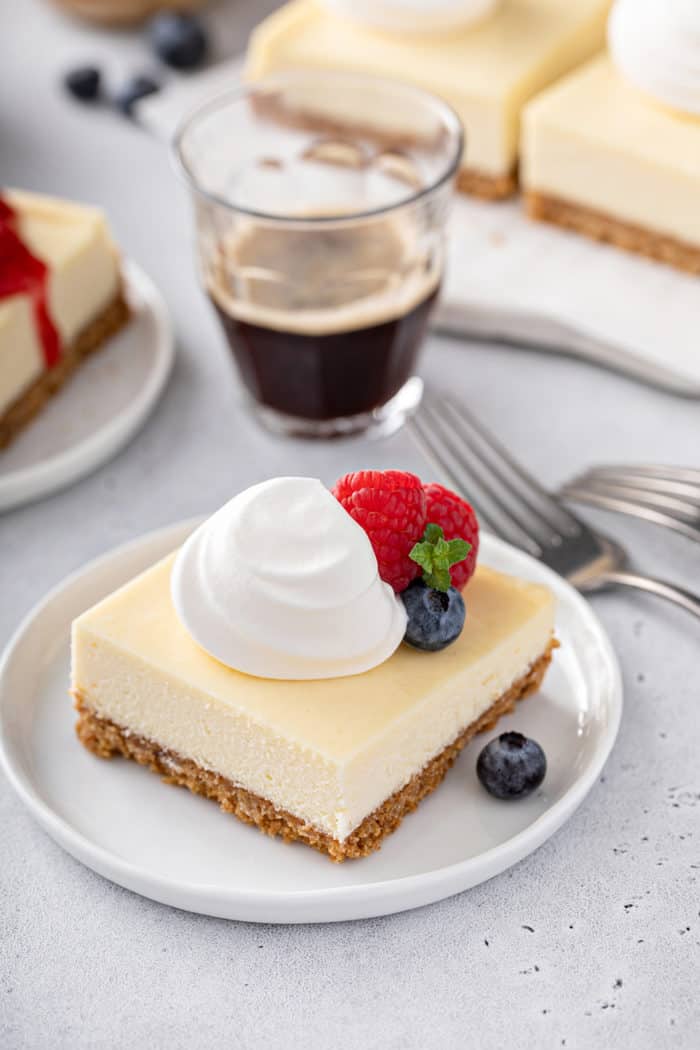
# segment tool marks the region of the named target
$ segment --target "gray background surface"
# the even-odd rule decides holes
[[[698,625],[679,612],[642,596],[618,592],[594,600],[621,659],[627,703],[619,742],[600,782],[569,824],[534,855],[509,872],[454,899],[395,917],[327,927],[269,927],[230,923],[171,910],[111,885],[67,856],[40,831],[4,782],[0,780],[0,1044],[3,1048],[144,1047],[193,1048],[374,1047],[697,1047],[700,1022],[697,995],[700,973],[700,826]],[[240,412],[235,380],[221,336],[195,283],[187,206],[163,147],[114,114],[83,109],[61,95],[56,78],[74,62],[101,60],[112,77],[150,64],[146,50],[134,34],[102,34],[70,21],[39,0],[2,4],[0,15],[0,181],[96,202],[105,207],[123,248],[154,277],[170,305],[178,335],[179,358],[167,394],[144,430],[124,452],[100,471],[63,493],[0,517],[0,644],[49,587],[96,555],[147,530],[218,506],[239,488],[269,475],[304,472],[330,481],[359,465],[427,469],[404,434],[382,444],[353,443],[322,446],[279,442],[258,432]],[[698,464],[700,408],[562,357],[431,339],[421,367],[425,375],[455,387],[547,483],[557,484],[589,461],[637,459]],[[651,527],[600,516],[596,518],[630,546],[640,567],[699,588],[700,549]],[[239,1],[214,7],[221,54],[242,48],[251,25],[274,4]]]

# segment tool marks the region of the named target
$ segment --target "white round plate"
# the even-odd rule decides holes
[[[100,761],[81,746],[73,733],[74,715],[68,693],[70,620],[180,543],[195,525],[191,521],[152,533],[97,560],[59,585],[25,620],[8,647],[0,667],[0,758],[16,791],[48,833],[70,853],[103,876],[147,897],[187,910],[239,920],[285,923],[339,921],[387,914],[423,905],[462,891],[505,870],[538,847],[572,815],[598,777],[616,737],[622,710],[621,680],[616,658],[602,627],[584,599],[566,583],[526,555],[489,536],[483,536],[481,559],[494,567],[549,584],[558,597],[557,631],[561,644],[541,694],[526,701],[499,723],[499,729],[516,728],[540,741],[550,764],[543,787],[530,798],[513,804],[489,798],[476,779],[475,762],[485,737],[472,741],[438,790],[371,857],[338,865],[303,845],[285,845],[221,812],[212,802],[162,784],[154,774],[130,761]]]
[[[162,296],[148,275],[133,262],[124,264],[124,278],[127,298],[133,312],[130,322],[97,353],[90,356],[42,411],[0,455],[0,512],[46,495],[68,485],[91,472],[118,452],[133,436],[146,420],[164,389],[175,356],[171,323]]]

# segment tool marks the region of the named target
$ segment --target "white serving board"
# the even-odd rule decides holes
[[[667,267],[528,219],[519,200],[503,203],[484,203],[461,196],[456,200],[450,224],[450,255],[444,295],[433,322],[435,328],[477,338],[496,339],[530,347],[572,353],[685,396],[700,397],[700,280]],[[182,118],[210,96],[241,83],[242,61],[239,57],[196,76],[175,80],[158,94],[147,97],[138,108],[139,119],[155,134],[169,141]]]

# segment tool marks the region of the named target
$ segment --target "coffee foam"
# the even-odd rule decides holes
[[[371,227],[347,225],[311,228],[277,228],[251,227],[221,242],[216,258],[205,275],[206,287],[217,307],[237,320],[274,330],[304,335],[331,335],[387,323],[409,313],[437,290],[442,271],[442,250],[416,255],[415,240],[397,221],[388,219]]]

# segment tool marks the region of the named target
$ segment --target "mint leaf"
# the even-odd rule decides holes
[[[449,543],[441,536],[433,543],[434,559],[441,558],[447,560],[449,553]]]
[[[445,540],[443,528],[434,523],[429,523],[426,527],[423,540],[415,544],[408,556],[423,569],[423,580],[427,586],[440,591],[448,591],[451,585],[450,567],[465,559],[472,546],[462,539]]]
[[[465,559],[471,549],[471,545],[463,539],[454,539],[449,541],[449,551],[450,565],[453,565]]]
[[[439,568],[428,574],[424,574],[424,581],[428,587],[439,591],[448,592],[451,585],[451,576],[449,568]]]
[[[432,572],[433,561],[431,552],[424,543],[418,543],[413,548],[409,555],[409,557],[428,573]]]
[[[426,525],[423,541],[433,545],[438,539],[444,538],[444,533],[442,528],[436,524],[430,523]]]

